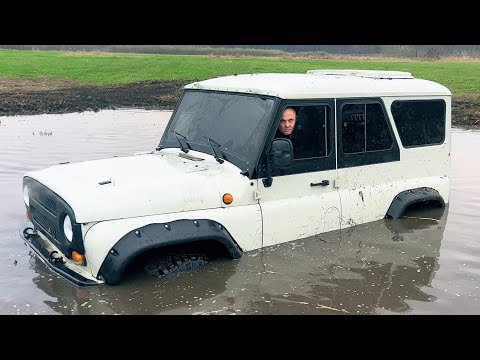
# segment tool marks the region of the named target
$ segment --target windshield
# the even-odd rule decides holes
[[[226,93],[207,91],[186,91],[165,132],[160,143],[161,147],[179,147],[179,141],[174,133],[178,133],[191,149],[212,153],[212,149],[207,138],[214,142],[225,156],[227,160],[237,163],[231,159],[235,157],[240,161],[246,163],[255,161],[261,149],[272,118],[275,105],[274,98],[257,95],[252,95],[233,93]]]

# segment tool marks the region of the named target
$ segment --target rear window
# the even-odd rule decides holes
[[[399,134],[402,143],[404,147],[415,147],[427,145],[442,144],[445,138],[445,116],[446,108],[444,100],[411,100],[407,101],[394,101],[391,106],[391,112]]]

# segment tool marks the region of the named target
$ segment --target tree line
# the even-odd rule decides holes
[[[480,57],[480,45],[0,45],[0,49],[35,50],[80,51],[91,51],[125,53],[164,54],[205,55],[234,55],[257,56],[324,56],[331,55],[380,56],[418,58],[435,58],[452,56],[457,57]]]

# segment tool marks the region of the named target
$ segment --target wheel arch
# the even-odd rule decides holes
[[[403,191],[397,195],[395,197],[392,201],[386,214],[384,218],[397,219],[405,212],[405,210],[409,207],[414,204],[423,203],[435,203],[441,207],[445,207],[445,202],[443,198],[438,191],[432,188],[423,187]]]
[[[105,282],[112,285],[119,283],[123,277],[126,267],[136,258],[147,251],[166,246],[189,244],[193,242],[210,241],[215,241],[221,244],[227,251],[230,257],[234,259],[239,258],[243,255],[243,251],[224,226],[216,221],[205,219],[195,220],[183,219],[165,223],[153,223],[132,230],[127,233],[112,247],[102,263],[98,273]]]

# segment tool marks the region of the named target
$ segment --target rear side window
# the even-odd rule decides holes
[[[400,161],[400,151],[396,140],[393,134],[393,124],[388,118],[382,99],[376,98],[361,98],[357,99],[337,99],[337,132],[339,148],[337,160],[337,164],[338,168],[343,168],[375,164],[396,161]]]
[[[412,147],[437,144],[443,144],[445,137],[445,102],[442,100],[411,100],[409,101],[394,101],[391,106],[391,112],[399,134],[402,143],[404,147]]]
[[[359,153],[390,149],[393,145],[393,141],[387,126],[387,121],[383,111],[381,105],[377,103],[372,103],[366,104],[362,103],[348,104],[343,104],[342,111],[342,149],[345,154]]]

